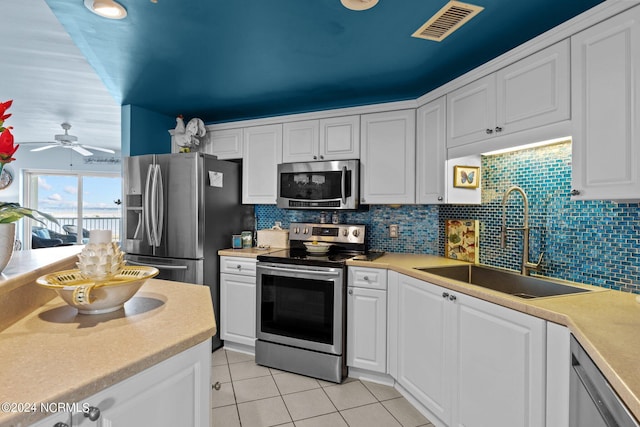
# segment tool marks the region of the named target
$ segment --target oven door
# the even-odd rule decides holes
[[[323,267],[257,262],[257,298],[256,337],[260,340],[332,354],[341,355],[343,350],[343,340],[345,321],[345,312],[344,308],[345,296],[344,275],[343,268]]]

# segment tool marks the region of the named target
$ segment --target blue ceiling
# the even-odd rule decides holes
[[[338,0],[157,0],[120,0],[129,13],[126,19],[118,21],[107,20],[87,11],[82,0],[45,0],[118,102],[135,105],[171,116],[199,117],[210,123],[414,99],[598,4],[604,0],[472,0],[468,2],[485,8],[481,13],[440,43],[409,36],[445,4],[448,0],[381,0],[372,10],[357,12],[344,8]]]

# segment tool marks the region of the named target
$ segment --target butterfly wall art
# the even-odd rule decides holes
[[[463,188],[469,188],[474,189],[479,187],[480,175],[480,168],[476,166],[454,166],[454,187]]]

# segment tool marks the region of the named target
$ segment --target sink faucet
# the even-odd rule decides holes
[[[506,239],[507,231],[518,230],[523,231],[523,248],[521,274],[524,275],[530,275],[530,270],[537,270],[541,267],[541,263],[544,255],[544,252],[540,254],[537,264],[529,261],[529,229],[529,212],[528,199],[523,189],[517,186],[512,186],[505,193],[502,200],[502,221],[500,241],[503,249],[506,247]],[[510,195],[514,191],[519,192],[523,199],[524,209],[523,227],[507,228],[506,225],[506,202]]]

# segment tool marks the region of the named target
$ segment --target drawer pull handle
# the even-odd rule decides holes
[[[449,293],[445,292],[443,292],[442,295],[442,297],[446,299],[447,298],[449,297]]]
[[[450,301],[454,301],[458,298],[454,295],[450,295],[449,298]]]

